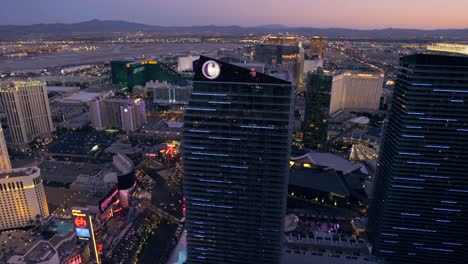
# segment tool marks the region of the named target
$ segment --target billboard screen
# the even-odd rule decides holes
[[[118,197],[119,193],[119,191],[116,187],[115,189],[111,190],[108,194],[99,201],[99,208],[101,213],[105,212],[112,204],[114,202],[115,202]]]
[[[75,208],[72,209],[72,214],[74,218],[74,221],[73,219],[76,235],[77,237],[81,239],[89,239],[91,236],[90,225],[89,221],[90,217],[88,216],[87,209]]]
[[[88,238],[92,237],[90,235],[90,230],[86,228],[75,228],[76,235],[79,237]]]

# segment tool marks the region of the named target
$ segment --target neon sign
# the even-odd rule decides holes
[[[114,190],[102,200],[101,201],[99,205],[99,207],[101,211],[102,212],[106,211],[109,207],[114,201],[118,195],[118,189],[116,189]]]
[[[82,259],[80,255],[78,255],[70,259],[67,263],[68,264],[80,264],[82,263]]]
[[[76,227],[83,228],[87,227],[87,223],[86,219],[80,216],[78,217],[76,217],[74,221]]]
[[[72,210],[72,214],[74,217],[73,223],[74,223],[75,230],[76,236],[80,239],[88,240],[91,236],[91,233],[89,228],[90,222],[89,223],[90,218],[87,213],[88,212],[84,209],[76,208]]]

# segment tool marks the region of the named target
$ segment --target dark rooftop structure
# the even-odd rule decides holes
[[[335,193],[344,196],[350,196],[347,188],[343,182],[342,176],[340,176],[338,172],[334,170],[328,170],[323,168],[317,167],[313,168],[295,167],[291,167],[291,174],[289,180],[289,185],[296,186],[331,193]]]
[[[363,189],[363,184],[367,175],[361,164],[357,163],[355,164],[345,159],[330,153],[311,153],[313,152],[297,157],[291,157],[290,166],[290,172],[288,192],[290,196],[317,202],[325,205],[343,207],[354,210],[360,210],[362,204],[367,204],[368,199]],[[290,206],[294,207],[293,202]]]

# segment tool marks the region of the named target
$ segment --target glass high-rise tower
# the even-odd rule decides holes
[[[422,54],[403,57],[400,62],[400,68],[394,91],[393,99],[381,148],[380,158],[376,178],[374,200],[369,211],[369,229],[374,245],[375,253],[385,257],[393,263],[465,263],[468,256],[467,248],[468,199],[468,57]]]
[[[327,138],[328,126],[327,120],[329,116],[330,104],[333,79],[333,75],[327,75],[322,72],[317,72],[315,73],[309,73],[308,75],[306,87],[305,110],[305,115],[303,127],[305,145],[310,148],[316,150],[324,149]]]
[[[199,60],[193,83],[193,92],[185,113],[183,134],[184,192],[186,200],[186,227],[187,231],[188,263],[280,263],[288,179],[294,93],[294,89],[290,82],[248,69],[202,56]]]

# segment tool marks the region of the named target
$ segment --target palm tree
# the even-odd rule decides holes
[[[41,223],[41,217],[38,213],[35,217],[35,223],[36,225],[40,225]]]

